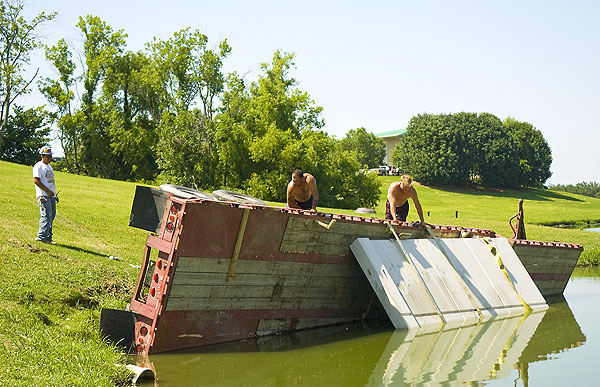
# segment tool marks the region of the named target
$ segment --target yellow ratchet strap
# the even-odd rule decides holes
[[[519,328],[525,320],[531,313],[531,308],[525,312],[525,313],[520,319],[511,336],[508,340],[500,355],[497,360],[496,364],[490,372],[491,379],[496,379],[496,371],[499,370],[500,366],[505,363],[506,357],[508,351],[512,345]],[[495,366],[498,365],[498,367]]]
[[[492,245],[488,237],[484,238],[481,238],[488,246],[491,252],[495,257],[499,267],[504,274],[505,277],[513,290],[515,294],[527,311],[532,311],[532,309],[522,298],[517,291],[507,271],[500,255],[495,246]]]

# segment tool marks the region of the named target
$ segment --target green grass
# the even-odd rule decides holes
[[[38,227],[39,212],[35,199],[31,167],[0,162],[0,257],[2,281],[0,285],[0,386],[104,386],[128,384],[126,373],[114,364],[126,362],[125,354],[101,340],[98,330],[100,310],[104,307],[123,309],[129,300],[139,270],[132,266],[140,264],[146,232],[127,226],[136,184],[72,175],[56,171],[57,188],[61,191],[54,228],[55,246],[33,241]],[[428,223],[490,228],[505,236],[512,236],[507,220],[516,212],[519,198],[523,198],[528,237],[532,239],[581,243],[586,248],[579,263],[600,263],[600,233],[587,232],[549,227],[543,224],[576,223],[600,220],[600,200],[568,193],[531,189],[521,191],[445,190],[416,186]],[[383,176],[381,198],[374,216],[383,217],[387,187],[396,178]],[[321,211],[353,214],[354,211],[320,208]],[[413,208],[408,220],[418,220]],[[118,256],[120,260],[110,260],[108,256]]]
[[[0,290],[0,386],[108,386],[128,384],[126,373],[114,363],[125,363],[125,354],[103,342],[98,331],[100,308],[105,307],[124,308],[129,300],[138,271],[128,264],[139,264],[145,232],[127,227],[135,185],[128,183],[90,178],[55,172],[60,195],[54,233],[57,245],[47,245],[33,240],[38,227],[39,211],[35,198],[30,167],[0,162],[0,260],[2,264]],[[108,259],[110,255],[121,257],[119,261]]]

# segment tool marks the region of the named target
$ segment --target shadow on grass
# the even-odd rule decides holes
[[[108,257],[108,255],[85,249],[78,247],[65,244],[61,243],[58,243],[55,245],[66,248],[73,251],[90,254],[102,257]]]
[[[552,199],[557,199],[578,202],[585,202],[582,199],[576,198],[554,191],[545,189],[533,188],[524,188],[521,190],[509,190],[486,188],[469,188],[447,187],[440,187],[428,186],[431,188],[442,191],[470,195],[504,197],[540,201],[548,201]]]

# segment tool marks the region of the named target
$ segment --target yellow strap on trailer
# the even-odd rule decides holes
[[[486,237],[487,238],[481,238],[488,246],[490,251],[496,258],[499,267],[504,274],[504,275],[515,294],[527,311],[532,311],[532,309],[523,299],[519,294],[516,289],[504,265],[501,257],[496,247],[491,244],[490,240]]]

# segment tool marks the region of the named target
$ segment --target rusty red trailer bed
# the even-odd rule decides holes
[[[379,239],[390,238],[386,222],[380,219],[296,210],[199,199],[183,199],[170,195],[157,201],[155,191],[153,204],[159,213],[156,226],[144,227],[152,232],[147,238],[141,268],[130,307],[135,316],[135,353],[157,353],[295,330],[385,316],[383,310],[349,248],[350,243],[359,236]],[[519,248],[532,265],[524,265],[544,295],[561,294],[582,249],[580,245],[551,243],[541,250],[525,241],[516,241],[514,247],[519,255]],[[432,226],[437,237],[452,238],[469,236],[498,237],[492,230],[447,226]],[[393,222],[392,226],[401,238],[428,238],[427,232],[420,224]],[[552,266],[544,265],[548,247],[561,252],[569,252],[567,259],[552,259]]]

